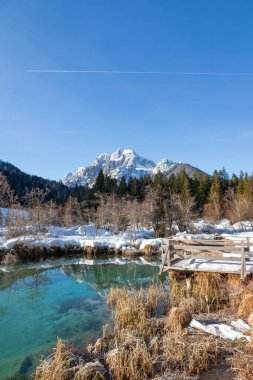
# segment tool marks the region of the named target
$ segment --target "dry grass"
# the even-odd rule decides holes
[[[229,294],[229,296],[230,306],[234,308],[239,309],[238,308],[243,297],[247,294],[253,294],[253,290],[252,277],[251,275],[248,275],[246,279],[243,281],[240,280],[240,275],[230,274],[227,277],[227,287]]]
[[[68,380],[74,377],[74,372],[70,369],[79,364],[81,364],[76,357],[73,352],[72,347],[65,343],[61,340],[58,340],[57,346],[56,346],[54,354],[41,362],[40,366],[36,369],[35,378],[37,380],[41,379],[46,380]]]
[[[240,275],[234,274],[229,274],[227,275],[227,279],[228,285],[229,285],[233,287],[240,287],[242,285],[242,281],[241,280]]]
[[[83,253],[83,248],[79,246],[67,245],[63,247],[55,246],[48,248],[38,246],[30,247],[23,243],[21,242],[15,244],[10,253],[16,256],[20,262],[28,262],[44,258],[53,257],[61,257],[74,255],[75,256]]]
[[[87,363],[83,366],[80,366],[77,371],[73,380],[104,380],[106,379],[105,374],[105,368],[100,362],[96,361],[97,362],[91,362]]]
[[[4,256],[4,257],[1,263],[3,265],[14,265],[20,263],[20,261],[17,255],[13,253],[9,252]]]
[[[192,314],[197,313],[201,311],[200,309],[200,305],[197,299],[196,299],[192,297],[188,298],[184,298],[180,301],[179,306],[181,308],[186,309]]]
[[[147,244],[141,251],[145,254],[143,255],[151,256],[157,253],[157,247],[149,244]]]
[[[160,319],[150,318],[154,314],[157,307],[157,288],[153,286],[144,297],[143,291],[129,293],[122,290],[112,290],[109,297],[109,304],[114,308],[115,324],[115,333],[114,342],[106,356],[106,362],[109,368],[111,374],[115,380],[136,380],[149,379],[156,375],[160,374],[161,376],[169,371],[177,379],[185,378],[190,375],[195,374],[207,369],[219,360],[220,350],[221,344],[219,339],[202,335],[182,335],[183,329],[188,326],[192,318],[191,313],[181,308],[173,308],[170,313],[167,321],[161,320],[161,318],[155,329],[155,322]],[[164,295],[160,298],[163,302]]]
[[[196,273],[195,276],[195,281],[198,294],[200,297],[207,298],[212,302],[212,301],[220,298],[220,292],[223,285],[222,276],[221,274],[217,273],[208,273],[205,272],[201,273]]]
[[[35,380],[105,380],[105,369],[103,365],[99,362],[91,363],[92,362],[87,363],[83,360],[77,350],[68,344],[63,342],[62,340],[58,340],[58,342],[53,354],[41,362],[37,368],[34,376]]]
[[[170,282],[170,288],[169,292],[170,304],[173,307],[177,307],[181,304],[180,303],[182,300],[187,298],[187,289],[186,285],[185,276],[183,277],[180,273],[174,272],[169,272]]]
[[[253,311],[249,316],[247,321],[250,327],[251,326],[253,329]]]
[[[170,311],[166,326],[172,331],[179,331],[188,327],[192,319],[192,315],[191,314],[187,309],[183,309],[178,307],[174,307]]]
[[[115,348],[112,350],[110,350],[106,356],[106,362],[114,379],[120,380],[121,379],[137,380],[138,379],[150,379],[153,372],[152,357],[146,344],[143,339],[138,339],[131,337],[120,347]]]
[[[252,339],[247,348],[242,350],[236,350],[234,354],[231,359],[231,367],[233,371],[236,375],[236,378],[242,380],[252,380],[253,378],[253,344]]]
[[[127,288],[119,289],[111,289],[108,298],[108,303],[114,312],[114,332],[118,339],[120,338],[122,330],[129,327],[138,336],[150,336],[152,327],[147,319],[158,315],[158,309],[162,309],[166,312],[168,305],[168,298],[167,291],[155,284],[153,284],[146,290],[141,289],[140,291],[131,291]]]
[[[240,319],[241,318],[247,319],[249,316],[253,311],[253,293],[245,293],[242,298],[241,302],[238,309],[237,315]]]
[[[179,282],[185,279],[185,275],[182,273],[178,271],[169,271],[168,273],[170,281],[172,282],[175,281]]]
[[[181,336],[176,333],[168,332],[163,338],[162,345],[163,343],[163,356],[164,364],[163,362],[164,370],[168,368],[173,371],[177,371],[184,379],[186,375],[197,374],[202,371],[207,369],[218,362],[220,354],[220,341],[216,338],[212,336],[199,335],[195,336],[193,335]],[[181,377],[177,376],[178,380]]]
[[[180,273],[172,272],[170,274],[170,305],[174,307],[176,306],[188,308],[192,313],[209,312],[217,310],[229,304],[229,294],[227,284],[226,277],[221,274],[215,273],[205,273],[207,272],[195,273],[191,278],[191,288],[187,288],[187,278]]]
[[[200,273],[195,273],[194,278],[193,296],[200,301],[201,309],[205,310],[204,309],[206,305],[206,312],[217,310],[224,305],[228,304],[229,300],[228,292],[227,290],[225,277],[221,274],[217,273],[213,273],[199,272]]]

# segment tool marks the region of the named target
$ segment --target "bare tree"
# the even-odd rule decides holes
[[[253,228],[253,202],[252,197],[248,194],[236,193],[233,189],[229,189],[226,194],[225,201],[225,213],[228,218],[231,222],[233,224],[237,222],[246,221],[250,221]]]
[[[70,196],[65,204],[64,204],[62,212],[62,220],[64,225],[68,227],[70,227],[75,224],[79,224],[83,223],[83,219],[82,212],[81,204],[78,202],[77,198],[73,197]]]
[[[11,207],[15,205],[17,201],[17,196],[16,198],[15,194],[14,190],[11,190],[11,189],[6,176],[1,173],[0,174],[0,207]]]
[[[45,203],[46,197],[48,194],[48,190],[42,190],[38,188],[33,188],[24,198],[26,205],[29,212],[29,218],[32,225],[38,227],[39,230],[48,223],[47,216],[45,212]]]
[[[195,198],[190,196],[186,197],[184,197],[180,194],[172,193],[171,196],[171,202],[170,200],[171,206],[172,216],[171,220],[176,223],[179,229],[179,231],[183,231],[187,230],[191,222],[195,215],[194,210],[193,212],[195,205]]]
[[[222,215],[222,210],[220,198],[219,194],[216,192],[214,192],[210,194],[209,200],[204,206],[204,218],[210,221],[216,222],[219,221]]]
[[[109,195],[103,194],[97,194],[98,206],[96,212],[95,219],[97,227],[103,227],[114,231],[125,230],[129,226],[130,222],[129,213],[129,209],[128,205],[127,198],[123,197],[118,197],[114,194]]]

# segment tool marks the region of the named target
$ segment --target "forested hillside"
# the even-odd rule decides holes
[[[25,173],[13,165],[7,162],[0,161],[0,172],[7,177],[8,182],[12,190],[14,190],[20,201],[21,201],[23,197],[33,189],[48,190],[48,194],[47,199],[49,200],[51,199],[59,203],[65,202],[68,198],[71,192],[68,187],[57,181],[53,181],[39,177],[34,175],[30,175]]]

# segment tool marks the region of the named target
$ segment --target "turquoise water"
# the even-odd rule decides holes
[[[58,337],[70,340],[75,344],[82,345],[84,341],[100,334],[102,326],[110,321],[111,317],[106,302],[106,295],[110,287],[126,285],[133,286],[146,286],[157,277],[158,266],[145,264],[140,261],[121,260],[77,261],[68,261],[45,262],[41,264],[21,266],[14,268],[1,268],[0,275],[0,380],[9,379],[28,379],[42,354],[48,354],[51,347],[55,346]]]

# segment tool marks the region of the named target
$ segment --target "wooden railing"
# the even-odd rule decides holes
[[[162,263],[160,269],[160,274],[169,269],[173,270],[173,264],[182,260],[190,258],[194,259],[213,260],[224,260],[223,253],[231,254],[235,253],[237,257],[225,257],[225,261],[236,261],[241,263],[239,272],[241,279],[244,280],[247,274],[247,269],[246,264],[249,259],[250,255],[253,255],[250,251],[250,247],[253,246],[253,243],[250,243],[249,238],[242,240],[233,241],[225,239],[221,240],[176,240],[172,238],[168,239],[163,239],[162,250]],[[209,256],[203,256],[203,253],[208,253]]]

